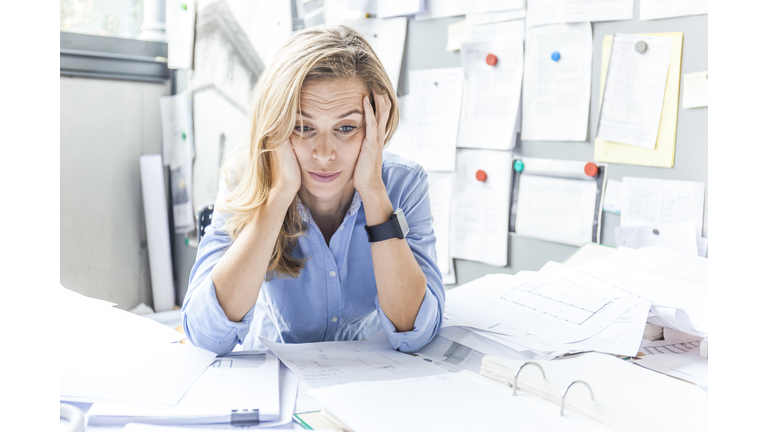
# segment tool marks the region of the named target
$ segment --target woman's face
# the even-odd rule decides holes
[[[365,123],[363,107],[363,99],[368,93],[367,88],[358,80],[328,80],[305,82],[300,98],[301,112],[297,113],[297,119],[291,141],[301,169],[302,185],[312,195],[319,198],[328,198],[339,194],[352,180],[357,160],[365,134]],[[299,121],[303,121],[303,129]]]

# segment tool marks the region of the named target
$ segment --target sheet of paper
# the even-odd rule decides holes
[[[170,167],[171,197],[173,207],[174,227],[176,233],[184,233],[195,229],[195,218],[192,200],[192,167],[194,156],[194,139],[192,115],[192,101],[190,92],[186,91],[179,94],[160,98],[161,115],[163,138],[163,164]]]
[[[451,253],[453,258],[477,261],[500,267],[506,266],[508,258],[509,205],[511,188],[512,152],[481,150],[459,150],[457,154],[457,169],[455,174],[451,216]],[[478,171],[483,171],[486,176],[485,182],[477,179]]]
[[[526,21],[529,26],[535,26],[558,23],[593,22],[602,21],[633,20],[634,0],[528,0],[527,9],[528,9]]]
[[[427,376],[445,373],[445,370],[419,358],[394,350],[389,346],[385,346],[368,340],[295,344],[284,344],[273,342],[260,338],[261,342],[265,345],[306,384],[313,389],[360,381],[380,381]]]
[[[270,421],[262,421],[258,424],[245,426],[225,424],[209,425],[198,425],[186,427],[176,427],[155,425],[140,423],[128,423],[122,430],[126,432],[195,432],[206,431],[235,430],[267,428],[278,426],[287,425],[292,422],[293,413],[296,408],[297,396],[297,392],[299,385],[299,378],[283,364],[280,364],[280,416],[278,420]]]
[[[559,178],[524,174],[519,177],[517,205],[515,216],[515,233],[523,236],[577,246],[593,241],[593,226],[595,219],[596,197],[596,182],[587,180]]]
[[[617,214],[621,214],[621,206],[623,190],[623,186],[621,182],[613,179],[608,179],[603,199],[603,211],[605,211]]]
[[[469,431],[507,430],[513,418],[516,429],[544,431],[605,430],[599,426],[571,415],[566,422],[556,415],[556,408],[523,395],[512,396],[511,388],[488,381],[473,373],[466,371],[452,374],[387,382],[373,382],[357,383],[322,389],[312,390],[308,393],[319,400],[331,413],[352,430],[361,431]]]
[[[708,0],[640,0],[640,5],[639,9],[641,21],[687,16],[708,14]]]
[[[681,253],[694,255],[698,256],[695,226],[691,224],[658,224],[660,225],[645,226],[615,227],[616,247],[622,246],[636,249],[648,246],[657,246],[676,251]]]
[[[345,20],[344,24],[359,32],[370,44],[381,61],[391,81],[394,88],[398,88],[406,36],[408,18],[402,17],[397,18],[381,19],[367,19]]]
[[[165,26],[165,30],[168,47],[168,62],[167,64],[169,69],[190,69],[193,65],[193,57],[194,37],[196,10],[197,3],[196,0],[168,0],[166,3]]]
[[[525,18],[526,14],[526,8],[518,9],[479,13],[470,13],[466,14],[466,20],[468,25],[477,25],[501,22],[515,20],[519,20]]]
[[[479,13],[501,11],[511,9],[520,9],[525,8],[525,0],[426,0],[426,8],[424,12],[414,16],[418,20],[441,18],[464,15],[472,13]]]
[[[708,71],[702,71],[704,72],[689,73],[683,75],[684,86],[682,106],[684,108],[689,108],[708,107]]]
[[[167,409],[148,409],[108,403],[95,403],[89,411],[89,425],[114,425],[135,422],[158,424],[204,424],[228,422],[231,415],[231,410],[247,407],[258,409],[260,421],[277,421],[280,416],[280,390],[279,375],[280,363],[274,355],[264,352],[243,352],[218,357],[194,383],[177,405]]]
[[[478,42],[484,42],[489,43],[501,39],[509,42],[516,41],[521,41],[525,40],[526,33],[525,20],[512,20],[514,21],[495,22],[486,24],[474,25],[467,25],[464,36],[463,43]],[[483,56],[483,61],[486,59]]]
[[[481,367],[484,354],[458,342],[453,341],[439,335],[437,335],[432,341],[420,349],[417,355],[427,361],[442,368],[446,371],[451,373],[466,370],[479,374]]]
[[[635,306],[643,307],[647,311],[650,303],[612,284],[568,267],[559,274],[543,273],[530,273],[513,275],[499,274],[489,275],[448,291],[446,295],[446,313],[452,316],[444,322],[443,326],[469,326],[485,331],[536,341],[542,344],[557,345],[578,342],[594,336]],[[637,337],[641,339],[644,322],[641,322],[641,329]]]
[[[697,237],[697,246],[698,256],[702,257],[706,257],[707,255],[708,243],[708,238],[702,237]]]
[[[377,18],[387,18],[399,16],[408,16],[423,12],[426,7],[426,0],[382,0],[377,2],[377,7],[376,14]]]
[[[461,344],[484,354],[500,357],[531,360],[535,358],[534,353],[524,350],[517,350],[506,345],[489,339],[484,336],[490,333],[479,332],[474,329],[460,326],[450,326],[441,328],[439,335],[450,340]]]
[[[656,224],[693,224],[696,228],[696,235],[701,237],[703,221],[705,184],[701,182],[695,182],[675,180],[666,180],[651,178],[623,177],[623,190],[621,222],[621,227],[640,226],[650,226]]]
[[[467,20],[464,20],[448,25],[447,33],[448,32],[446,47],[446,51],[457,51],[461,49],[461,44],[464,38],[465,31],[467,24]]]
[[[509,150],[514,147],[519,126],[518,120],[521,103],[521,90],[523,71],[523,40],[516,40],[512,34],[512,39],[492,42],[466,42],[462,44],[461,54],[465,77],[463,104],[459,130],[458,146],[465,148],[481,148],[499,150]],[[488,65],[485,60],[490,53],[499,59],[495,66]]]
[[[445,68],[409,71],[409,82],[410,94],[399,99],[401,111],[398,130],[386,150],[419,162],[427,171],[455,171],[456,147],[462,96],[463,76],[463,68]]]
[[[597,138],[652,149],[656,146],[670,61],[672,38],[623,34],[617,34],[614,39],[607,75],[607,80],[599,114]],[[644,44],[648,47],[642,52],[637,51],[638,44]]]
[[[548,141],[586,141],[587,135],[591,89],[592,52],[592,32],[590,23],[579,23],[575,24],[558,24],[529,28],[526,37],[526,49],[522,99],[523,109],[521,133],[521,140]],[[553,60],[554,55],[558,60]]]
[[[649,34],[653,36],[668,36],[673,38],[673,43],[670,64],[656,145],[654,149],[626,145],[596,138],[595,143],[594,160],[600,162],[617,163],[670,168],[674,166],[677,131],[678,107],[683,38],[683,32],[667,33]],[[606,35],[603,41],[601,68],[601,87],[600,100],[602,101],[613,38],[613,35]]]
[[[451,284],[455,283],[455,275],[450,250],[450,235],[451,197],[453,190],[453,173],[435,172],[428,172],[429,196],[432,215],[432,224],[436,238],[436,243],[437,263],[441,271],[444,284]]]

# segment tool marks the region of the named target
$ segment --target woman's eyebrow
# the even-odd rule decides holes
[[[359,109],[355,109],[338,117],[337,119],[341,119],[346,117],[352,114],[358,114],[363,115],[363,112]]]

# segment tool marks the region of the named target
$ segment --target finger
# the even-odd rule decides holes
[[[364,105],[364,109],[366,125],[366,139],[376,144],[378,135],[377,126],[377,121],[370,102],[368,96],[365,95],[363,105]]]
[[[391,103],[388,96],[384,94],[374,94],[376,105],[378,107],[377,114],[378,136],[383,139],[386,135],[386,129],[390,111],[391,109]]]

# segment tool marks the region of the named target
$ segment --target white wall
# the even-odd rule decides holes
[[[152,306],[152,300],[139,168],[139,155],[161,153],[161,133],[159,98],[170,93],[168,85],[82,78],[60,77],[60,128],[61,170],[60,178],[61,264],[61,284],[68,288],[86,295],[114,302],[122,309],[130,309],[142,302]]]

